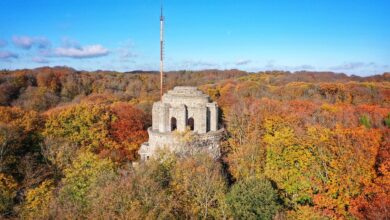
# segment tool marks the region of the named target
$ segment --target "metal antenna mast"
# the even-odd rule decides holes
[[[164,66],[163,62],[164,50],[164,23],[163,8],[162,1],[161,3],[161,7],[160,24],[160,95],[162,98],[163,94],[163,70]]]

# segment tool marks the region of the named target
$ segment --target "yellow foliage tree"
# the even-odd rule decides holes
[[[14,197],[16,196],[17,184],[13,178],[12,176],[7,175],[3,173],[0,173],[0,216],[3,214],[8,214],[14,202]]]
[[[110,113],[104,105],[89,105],[83,104],[68,107],[60,110],[51,112],[48,116],[44,133],[45,136],[50,137],[54,137],[67,138],[68,140],[81,146],[87,147],[90,151],[97,151],[102,147],[115,148],[117,147],[114,141],[109,138],[109,124],[114,119]]]
[[[182,159],[178,162],[173,170],[171,186],[174,194],[174,199],[177,201],[178,209],[183,211],[183,216],[187,216],[189,218],[199,218],[203,219],[214,218],[221,218],[225,217],[226,207],[224,206],[223,197],[225,189],[225,185],[223,177],[220,172],[220,167],[209,155],[199,154],[191,158]]]
[[[37,187],[32,189],[27,190],[25,201],[22,210],[22,214],[23,218],[28,219],[48,219],[50,211],[50,206],[53,196],[54,184],[52,180],[47,180],[43,182]]]

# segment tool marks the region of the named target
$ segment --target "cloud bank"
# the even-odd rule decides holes
[[[20,36],[13,36],[12,39],[12,43],[13,41],[14,45],[20,48],[27,50],[31,49],[33,46],[37,46],[40,49],[44,49],[50,47],[50,42],[47,38],[43,37],[38,37]]]
[[[83,58],[88,58],[105,56],[109,54],[109,50],[105,48],[101,45],[88,45],[90,46],[76,47],[60,47],[55,49],[54,54],[59,57],[63,57],[78,58],[78,59]]]
[[[7,44],[8,43],[4,40],[0,39],[0,48],[3,47],[5,47]]]
[[[17,59],[18,57],[18,55],[12,52],[6,51],[0,51],[0,60],[4,60]]]
[[[362,68],[372,67],[376,67],[377,66],[376,64],[372,62],[368,63],[362,62],[350,62],[348,63],[344,63],[340,65],[330,67],[330,69],[335,70],[354,70]]]
[[[242,65],[246,65],[252,62],[251,60],[247,59],[245,60],[239,60],[234,64],[240,66]]]
[[[33,62],[38,63],[44,64],[49,63],[49,60],[46,59],[41,57],[33,57],[32,60]]]

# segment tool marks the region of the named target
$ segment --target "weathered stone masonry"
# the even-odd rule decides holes
[[[202,147],[205,147],[213,151],[213,155],[217,152],[219,153],[219,143],[223,130],[218,128],[218,107],[215,102],[211,102],[209,96],[200,91],[195,87],[181,87],[176,87],[163,95],[162,100],[154,103],[152,113],[152,127],[148,128],[149,142],[144,143],[139,151],[142,160],[146,160],[154,154],[157,148],[162,147],[167,147],[174,151],[180,145],[174,133],[176,130],[180,132],[184,131],[188,128],[194,132],[204,143]]]

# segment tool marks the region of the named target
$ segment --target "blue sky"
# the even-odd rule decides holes
[[[390,1],[383,0],[233,0],[164,0],[164,11],[166,19],[165,44],[166,66],[168,70],[190,69],[194,70],[215,68],[222,69],[236,68],[250,71],[273,70],[291,70],[330,71],[361,75],[379,74],[390,70]],[[41,66],[68,66],[82,70],[95,70],[99,69],[124,71],[137,70],[159,70],[159,22],[160,0],[0,0],[0,69],[34,68]]]

